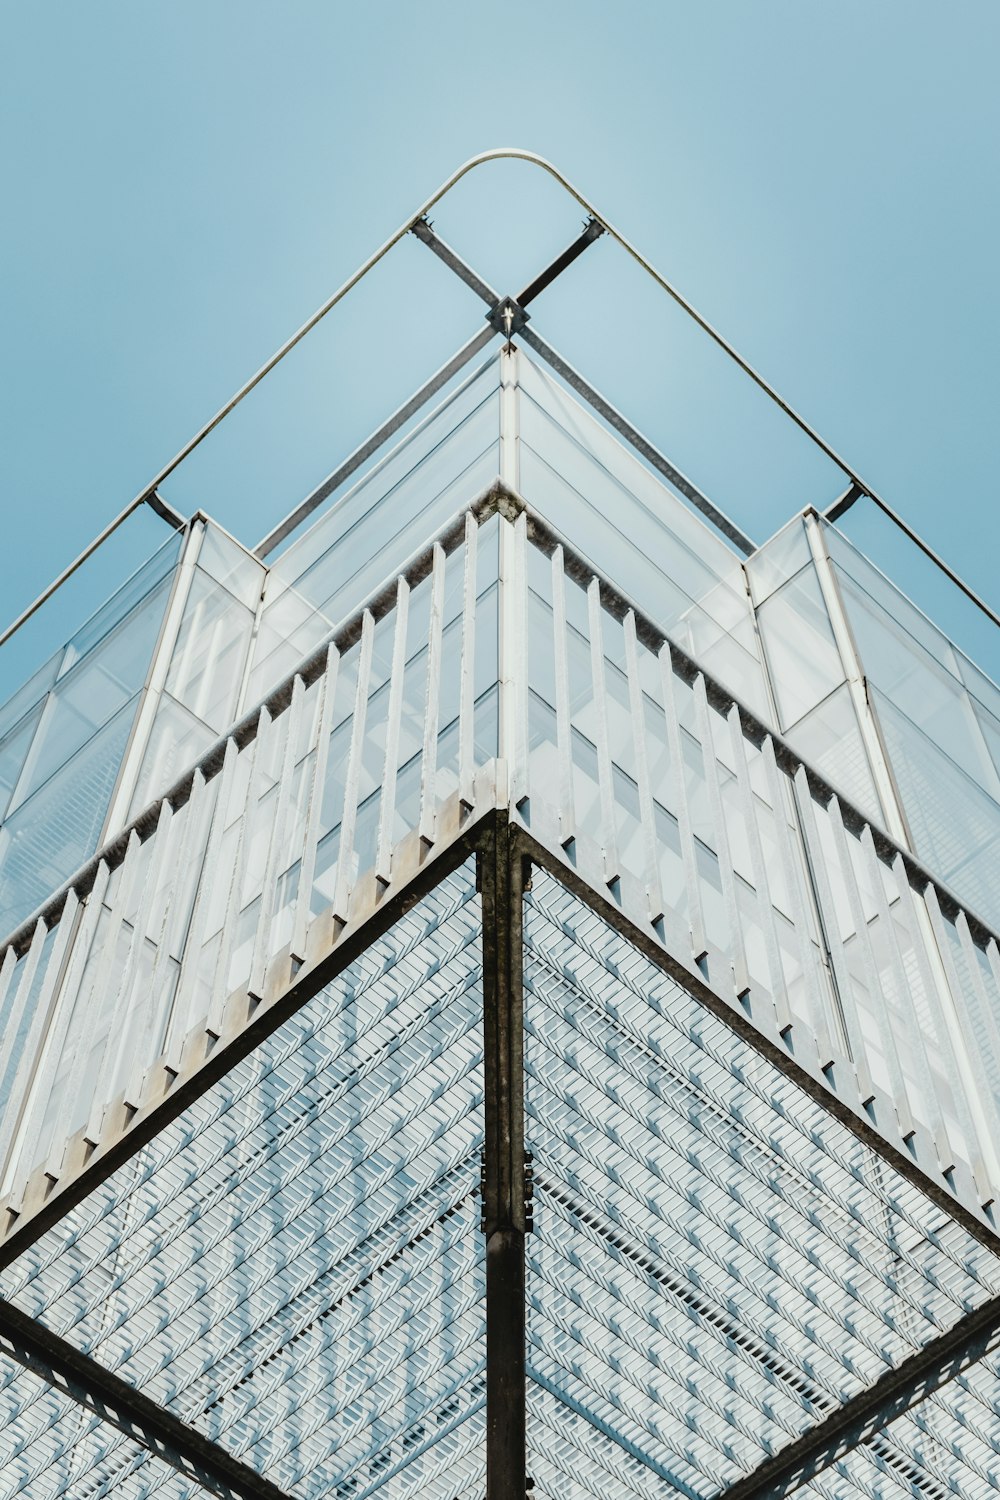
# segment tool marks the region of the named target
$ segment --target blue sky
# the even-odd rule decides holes
[[[0,104],[3,383],[0,487],[9,553],[2,614],[12,618],[344,277],[469,154],[504,143],[549,156],[996,608],[994,443],[1000,298],[997,285],[1000,5],[921,0],[571,4],[231,3],[89,4],[3,5],[5,65]],[[480,306],[411,239],[383,275],[249,402],[241,419],[165,492],[184,510],[200,504],[249,544],[480,323]],[[536,323],[760,540],[804,503],[828,504],[841,484],[605,242],[536,305]],[[434,216],[442,233],[508,291],[578,232],[581,214],[529,166],[486,167]],[[1000,675],[994,631],[971,638],[984,667]],[[967,628],[944,594],[928,601],[957,633]]]

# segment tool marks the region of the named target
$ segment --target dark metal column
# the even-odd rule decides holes
[[[478,857],[483,919],[483,978],[485,1059],[485,1143],[483,1222],[486,1239],[487,1332],[487,1500],[524,1500],[526,1471],[525,1428],[525,1172],[523,1109],[522,862],[505,813],[499,813],[484,835]]]

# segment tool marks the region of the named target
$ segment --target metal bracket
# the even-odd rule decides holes
[[[522,329],[528,320],[529,315],[515,298],[509,296],[500,299],[486,315],[488,324],[506,338],[508,350],[514,334]]]

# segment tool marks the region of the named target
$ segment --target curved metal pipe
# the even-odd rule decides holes
[[[727,340],[553,164],[539,154],[517,147],[498,147],[474,155],[449,176],[419,208],[302,324],[161,470],[136,498],[136,504],[144,501],[299,342],[354,288],[413,227],[468,173],[487,162],[503,159],[521,160],[542,169],[556,181],[697,324],[836,465],[869,496],[877,498],[871,489],[805,420]]]
[[[537,153],[518,147],[498,147],[474,155],[453,172],[418,209],[315,311],[155,475],[103,534],[96,544],[139,505],[150,501],[158,487],[282,360],[455,185],[471,171],[488,162],[503,159],[522,160],[547,172],[621,247],[657,283],[820,450],[865,494],[890,514],[887,504],[688,300],[642,254],[552,163]],[[0,645],[44,603],[54,590],[80,564],[80,558],[0,636]],[[996,615],[965,585],[962,589],[996,622]]]

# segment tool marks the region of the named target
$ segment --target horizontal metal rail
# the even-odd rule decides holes
[[[886,501],[855,484],[822,514],[827,521],[835,523],[852,508],[859,499],[869,498],[887,517],[949,580],[966,597],[995,625],[1000,627],[1000,617],[941,557]]]
[[[442,366],[368,438],[267,535],[254,549],[255,556],[264,559],[355,472],[374,453],[386,442],[429,400],[496,337],[496,331],[488,326],[478,332]]]
[[[467,174],[483,164],[500,159],[520,160],[544,170],[583,208],[596,226],[609,235],[769,398],[850,480],[893,518],[897,514],[737,350],[570,181],[561,171],[541,155],[521,148],[499,147],[477,154],[464,163],[346,279],[174,455],[87,550],[92,551],[137,506],[146,502],[167,518],[168,506],[157,493],[158,487],[346,295],[358,284],[406,234],[424,221],[432,208]],[[79,565],[79,559],[0,637],[1,646]],[[998,624],[997,616],[973,592],[948,570],[954,581]],[[534,282],[525,291],[534,296]]]
[[[290,1500],[286,1492],[163,1407],[7,1301],[0,1298],[0,1352],[138,1444],[191,1481],[222,1500]]]
[[[982,1205],[1000,1177],[993,1161],[992,1097],[977,1085],[974,1141],[985,1151],[986,1173],[964,1163],[953,1176],[936,1096],[925,1108],[914,1136],[905,1064],[909,1051],[922,1077],[924,1053],[942,1023],[931,996],[932,1031],[883,1032],[880,1044],[890,1066],[891,1096],[867,1085],[864,1031],[853,1015],[854,975],[837,972],[855,1052],[831,1053],[823,1036],[830,1028],[822,941],[794,890],[782,914],[791,954],[800,953],[805,995],[790,1018],[779,959],[751,981],[739,945],[744,900],[773,937],[773,917],[760,907],[770,883],[733,864],[714,746],[742,745],[747,764],[727,798],[762,861],[753,826],[760,815],[749,775],[798,783],[812,818],[835,841],[833,859],[857,913],[857,865],[911,889],[958,955],[946,954],[947,990],[960,1014],[993,995],[993,977],[981,976],[984,995],[965,997],[959,970],[977,943],[984,969],[996,951],[994,936],[921,866],[846,802],[783,741],[635,608],[508,486],[496,480],[402,571],[405,588],[395,575],[179,781],[90,861],[0,949],[0,1021],[11,1041],[0,1067],[12,1090],[0,1137],[10,1189],[0,1262],[35,1236],[35,1222],[55,1222],[75,1184],[126,1152],[184,1099],[192,1099],[221,1060],[296,990],[300,965],[311,975],[337,952],[340,935],[411,878],[421,859],[447,851],[466,820],[529,798],[533,825],[559,850],[571,829],[576,865],[604,891],[611,881],[625,910],[659,926],[659,941],[682,958],[690,981],[709,975],[723,1006],[742,1006],[762,1047],[771,1039],[816,1081],[837,1117],[872,1120],[892,1162],[909,1148],[915,1180],[970,1232],[995,1249],[999,1237]],[[497,513],[554,565],[553,611],[567,637],[564,579],[579,585],[588,597],[591,634],[585,677],[559,696],[555,715],[594,710],[584,725],[563,722],[539,742],[548,780],[539,781],[525,726],[534,672],[544,666],[541,639],[525,650],[527,570],[522,563],[501,586],[506,634],[516,642],[504,712],[516,718],[503,773],[471,758],[474,698],[467,679],[474,656],[474,599],[468,598],[476,526]],[[421,640],[429,646],[423,716],[405,760],[420,810],[409,816],[406,851],[396,842],[393,768],[383,766],[388,747],[402,757],[398,726],[375,724],[372,745],[383,767],[374,869],[358,869],[355,855],[365,734],[375,625],[427,578]],[[611,748],[640,734],[650,734],[640,796],[677,818],[690,879],[667,912],[657,894],[656,847],[645,843],[645,868],[635,871],[626,859]],[[90,1006],[128,1020],[124,1033],[105,1044],[101,1077],[84,1076],[74,1058],[86,1056],[65,1029]],[[712,812],[714,834],[695,829],[678,766],[679,714],[696,716],[695,757]],[[585,820],[553,790],[580,774],[572,744],[595,727],[601,797]],[[287,792],[266,799],[264,765],[291,765],[300,759],[308,811],[303,823],[287,816]],[[712,935],[698,871],[706,854],[724,864],[728,936]],[[51,1010],[58,1044],[22,1057],[15,1022],[35,994],[38,1025]],[[625,724],[609,690],[618,621],[640,722]],[[87,1116],[41,1127],[53,1075],[64,1051],[69,1069],[66,1097]],[[86,956],[114,936],[138,899],[129,951],[122,973]],[[341,844],[322,866],[327,915],[311,916],[317,848],[329,831]],[[464,577],[466,598],[447,633],[441,634],[446,577]],[[311,740],[293,752],[288,742],[307,690],[314,685]],[[457,740],[443,754],[443,699],[461,681]],[[319,825],[319,807],[331,801],[324,758],[332,723],[345,726],[330,764],[337,802]],[[52,930],[84,908],[61,983],[61,945]],[[886,982],[901,1005],[909,991],[895,937]],[[862,1003],[882,981],[880,967],[863,943]],[[283,871],[309,870],[309,889],[275,886]],[[164,1053],[151,1059],[140,1022],[166,1038]],[[410,649],[397,615],[393,661],[401,668]],[[360,643],[358,673],[337,673],[341,655]],[[902,906],[906,951],[925,938]],[[673,765],[662,787],[649,785],[651,765]],[[142,952],[155,952],[154,984],[139,971]],[[437,788],[442,771],[453,789],[445,816]],[[672,689],[657,706],[648,695],[660,677]],[[169,985],[168,951],[181,966],[176,989]],[[152,894],[162,881],[160,913],[152,930]],[[552,659],[557,677],[565,668],[567,640]],[[401,711],[400,686],[378,700]],[[229,874],[223,890],[211,877],[222,859]],[[794,867],[799,853],[781,845],[783,869]],[[251,844],[265,853],[259,870],[247,864]],[[207,1002],[199,972],[207,961],[211,985]],[[237,924],[251,910],[257,912],[249,935]],[[790,834],[779,822],[773,833],[787,846]],[[824,857],[806,828],[814,857]]]
[[[183,530],[188,523],[153,491],[133,499],[82,551],[0,635],[0,648],[6,643],[110,537],[130,516],[144,504],[148,505],[155,513],[175,530]]]

